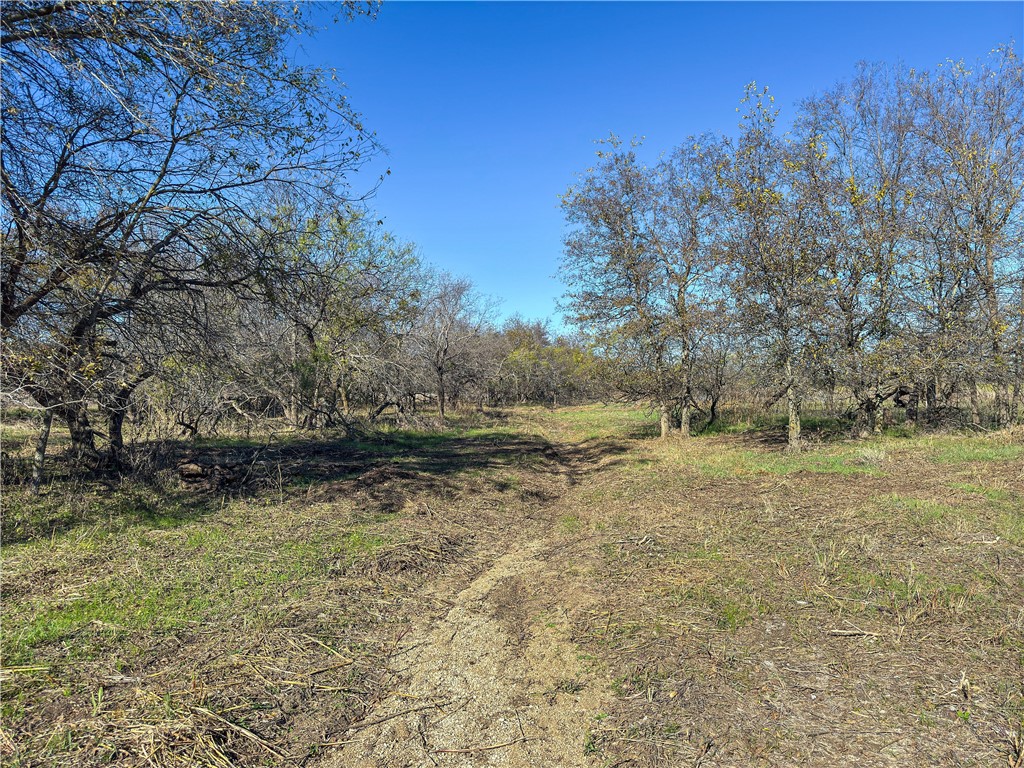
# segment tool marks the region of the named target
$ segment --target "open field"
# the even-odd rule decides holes
[[[864,442],[825,437],[798,455],[783,452],[783,432],[772,427],[667,441],[651,439],[657,417],[618,405],[467,416],[441,435],[397,430],[349,440],[278,439],[271,443],[202,442],[172,448],[191,461],[231,454],[251,458],[241,476],[186,485],[170,474],[145,483],[81,483],[67,497],[61,480],[37,501],[12,488],[4,496],[2,726],[0,744],[5,765],[414,766],[1024,766],[1024,442],[1020,433],[886,436]],[[8,431],[4,447],[18,446],[19,433]]]

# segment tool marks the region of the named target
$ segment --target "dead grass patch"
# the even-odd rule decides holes
[[[414,618],[447,615],[449,600],[480,580],[491,585],[463,602],[483,627],[500,626],[521,657],[549,633],[551,655],[570,641],[578,663],[569,668],[540,653],[523,663],[544,665],[539,705],[555,709],[573,696],[595,708],[562,765],[990,766],[1019,763],[1024,702],[1024,482],[1017,443],[1008,436],[885,438],[861,444],[833,438],[795,457],[749,435],[717,435],[682,442],[639,439],[651,416],[626,408],[561,409],[526,409],[440,436],[401,432],[339,444],[278,445],[245,493],[179,488],[172,496],[137,488],[115,492],[116,510],[69,514],[57,527],[44,499],[4,552],[3,705],[0,747],[7,765],[314,765],[371,727],[386,699],[391,712],[426,707],[442,718],[434,699],[396,707],[403,649]],[[484,723],[434,759],[453,761],[482,746],[513,764],[537,744],[488,739]],[[533,542],[527,579],[502,558],[525,541]],[[509,566],[504,578],[483,577],[497,560]]]

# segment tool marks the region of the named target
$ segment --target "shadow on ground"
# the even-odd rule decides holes
[[[518,491],[541,502],[551,501],[557,494],[557,484],[543,483],[545,479],[563,478],[571,485],[587,474],[609,465],[608,459],[626,452],[627,444],[615,439],[595,439],[573,444],[555,444],[539,436],[511,434],[495,430],[468,435],[395,433],[353,443],[321,442],[303,446],[289,446],[267,457],[268,466],[282,467],[283,474],[291,478],[295,488],[304,487],[321,498],[356,493],[373,501],[380,513],[398,512],[409,497],[424,493],[459,493],[471,484],[477,491]],[[522,483],[523,475],[542,482]]]
[[[144,470],[132,475],[97,474],[77,478],[53,461],[55,482],[37,499],[18,493],[9,493],[3,522],[3,538],[9,543],[51,536],[86,525],[110,529],[139,525],[151,528],[172,528],[216,513],[228,499],[247,498],[282,502],[299,499],[321,502],[354,497],[371,514],[390,514],[399,511],[410,497],[424,493],[460,493],[471,483],[476,491],[515,491],[545,503],[556,496],[555,484],[542,481],[562,477],[571,485],[581,477],[609,464],[607,459],[627,451],[626,443],[613,439],[594,439],[574,444],[555,444],[543,438],[495,429],[464,434],[398,431],[351,438],[338,436],[292,439],[279,444],[245,440],[206,442],[166,442],[138,447]],[[542,482],[521,483],[523,475]]]

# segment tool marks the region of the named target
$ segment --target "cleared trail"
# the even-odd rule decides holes
[[[607,684],[588,670],[575,644],[566,635],[564,617],[587,604],[590,599],[568,580],[553,556],[562,545],[557,536],[558,503],[557,499],[537,507],[533,525],[503,541],[492,542],[474,578],[460,589],[441,579],[424,594],[423,604],[435,607],[411,618],[411,628],[399,642],[392,656],[390,693],[365,722],[354,725],[341,749],[322,763],[328,768],[403,768],[445,766],[584,766],[594,764],[587,752],[588,734],[608,702]],[[551,451],[561,465],[562,488],[574,486],[579,460],[566,460],[555,448]]]
[[[450,609],[438,620],[424,622],[405,637],[396,655],[398,688],[374,713],[370,725],[361,727],[348,745],[327,764],[340,768],[355,767],[469,765],[523,766],[588,764],[584,756],[587,731],[602,704],[602,694],[580,665],[575,646],[553,630],[537,631],[531,624],[531,607],[538,607],[558,578],[546,570],[541,554],[545,543],[535,539],[499,558],[451,601]]]

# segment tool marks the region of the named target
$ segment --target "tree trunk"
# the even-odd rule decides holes
[[[1024,386],[1022,386],[1022,378],[1019,372],[1014,381],[1012,395],[1011,418],[1015,423],[1020,424],[1024,423]]]
[[[797,452],[801,450],[801,405],[798,392],[795,385],[791,384],[787,389],[788,423],[788,429],[787,450]]]
[[[886,416],[884,402],[877,392],[873,397],[874,407],[873,411],[874,415],[873,434],[877,436],[882,433]]]
[[[906,410],[906,416],[907,420],[916,423],[919,421],[919,405],[922,392],[922,388],[919,384],[915,384],[914,388],[908,397],[908,402]]]
[[[718,398],[713,397],[710,404],[709,411],[709,419],[707,425],[703,428],[706,430],[716,423],[718,416]]]
[[[36,444],[32,466],[31,492],[34,496],[39,494],[44,478],[44,467],[45,457],[53,416],[52,410],[46,409],[43,413],[43,421]]]
[[[661,438],[667,438],[670,432],[671,426],[671,409],[668,403],[662,403],[660,407],[660,424]]]
[[[122,387],[112,394],[104,408],[108,424],[108,438],[110,450],[109,462],[112,467],[121,468],[124,457],[123,425],[127,415],[132,395],[136,388],[149,378],[150,373],[144,372],[138,378]]]
[[[124,457],[123,425],[126,415],[126,410],[121,408],[116,408],[108,411],[107,417],[108,421],[108,430],[110,454],[109,459],[110,465],[115,468],[121,468]]]
[[[339,392],[341,401],[342,413],[346,417],[351,415],[349,392],[347,382],[339,388]]]
[[[925,387],[926,417],[929,419],[933,417],[937,407],[938,383],[937,376],[932,375],[927,381]]]
[[[997,424],[1000,428],[1008,426],[1011,422],[1012,403],[1009,386],[1005,381],[996,382],[995,389],[995,407]]]
[[[792,365],[791,361],[787,356],[786,363],[787,386],[786,391],[788,415],[788,428],[787,451],[798,452],[801,448],[801,425],[800,421],[801,411],[801,403],[799,390],[792,374]]]
[[[680,409],[680,422],[679,426],[680,430],[680,436],[683,438],[689,438],[691,433],[691,424],[690,405],[688,400],[684,400],[681,404]]]
[[[441,428],[443,428],[445,423],[446,407],[446,390],[443,378],[439,374],[438,379],[438,385],[437,389],[439,414],[439,420]]]
[[[865,438],[876,432],[876,427],[878,423],[877,404],[873,397],[869,396],[860,400],[859,410],[863,415],[864,420],[863,425],[858,430],[858,437]]]
[[[972,380],[969,385],[969,392],[971,416],[971,421],[974,426],[981,426],[981,412],[979,398],[979,392],[978,385],[976,380]]]
[[[65,405],[62,410],[69,429],[73,456],[76,462],[91,468],[97,467],[100,463],[100,455],[95,443],[95,433],[88,419],[87,406],[83,403]]]

